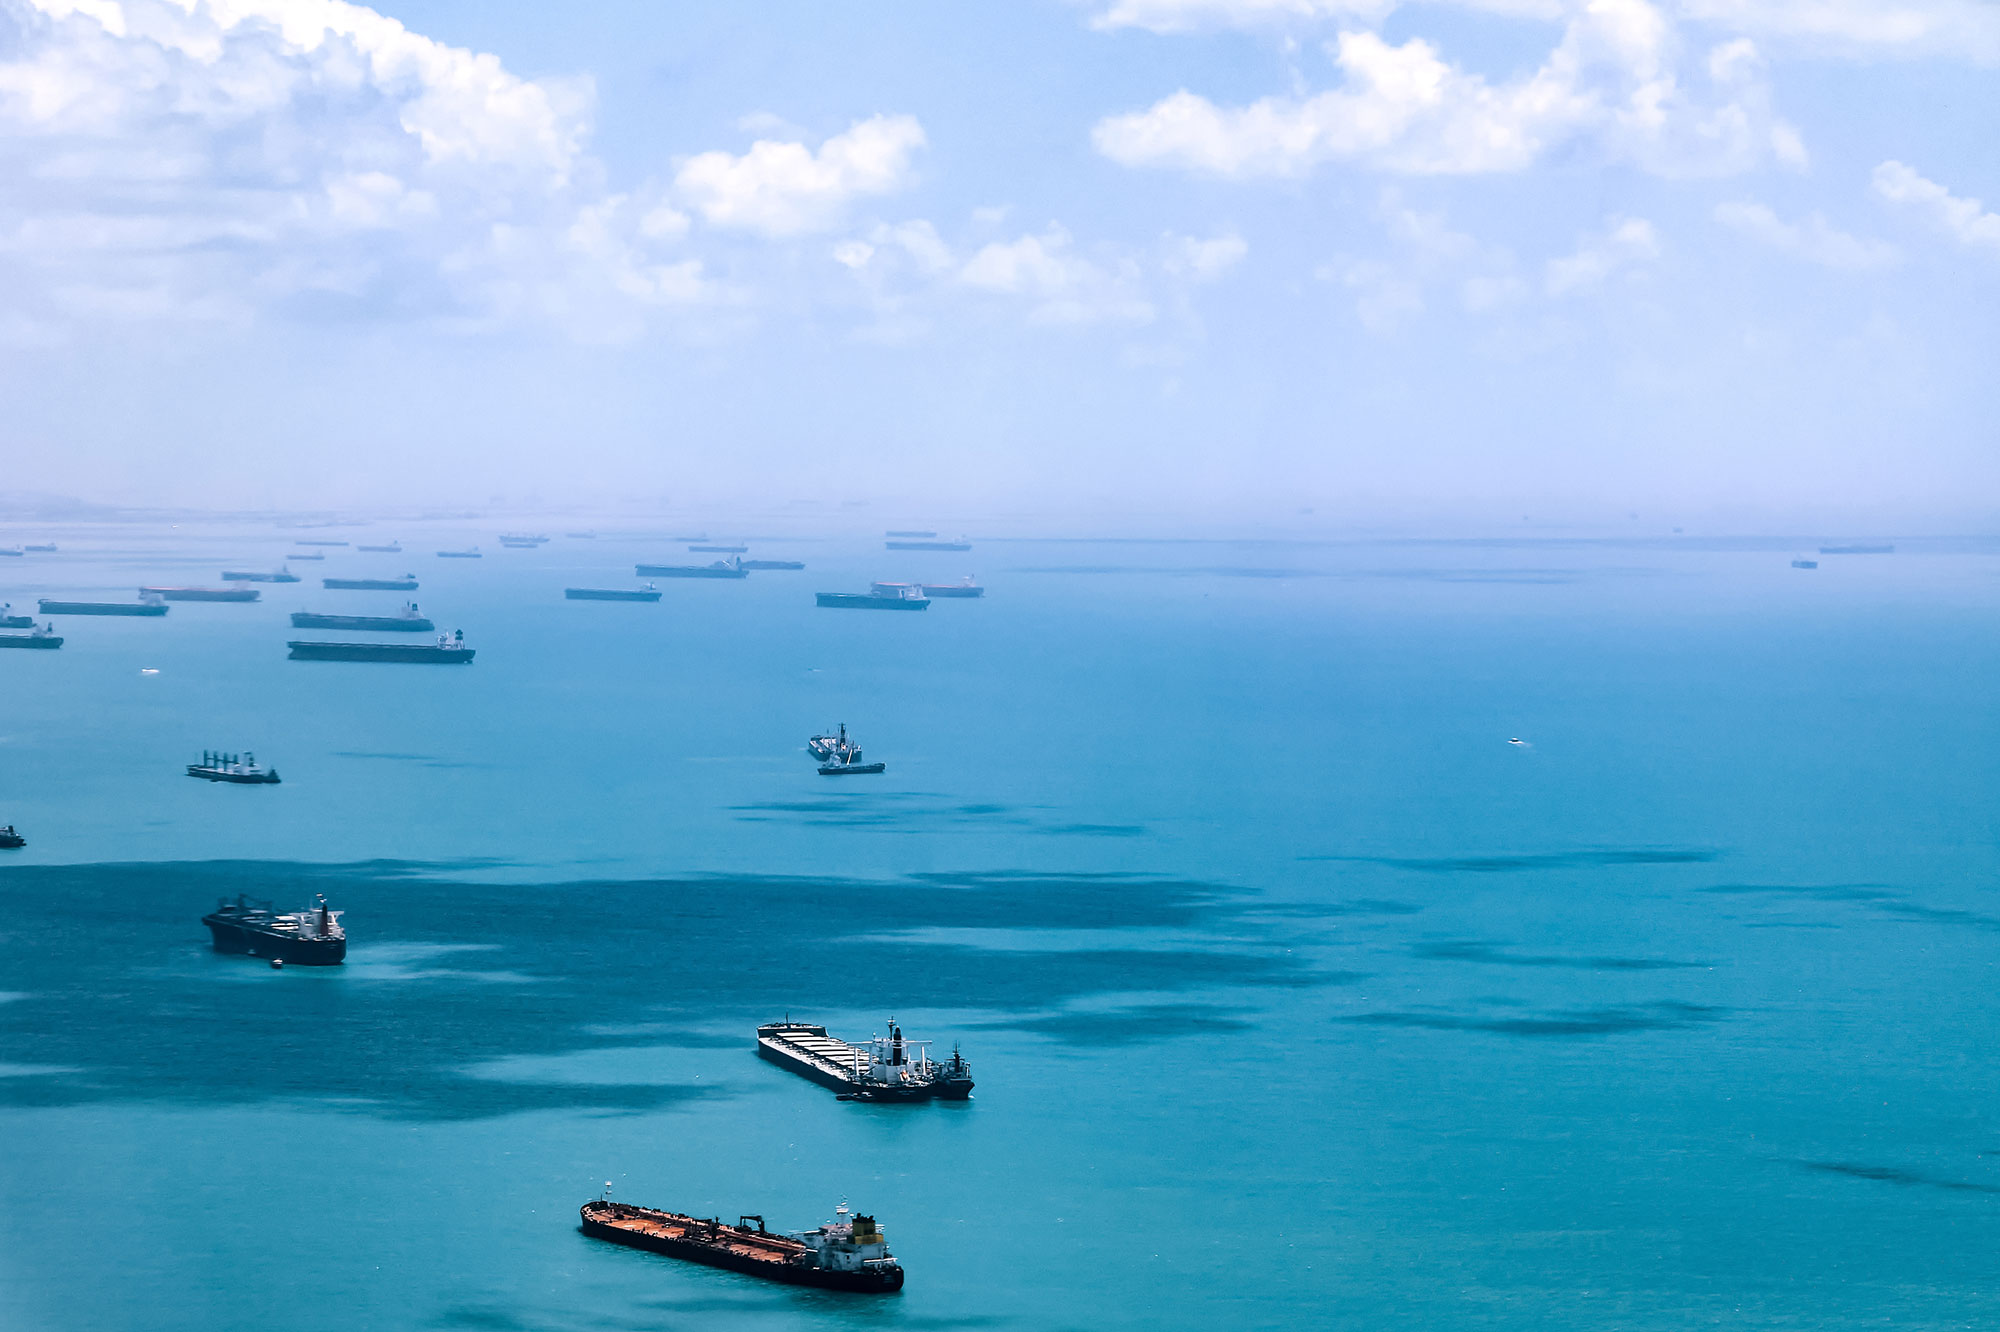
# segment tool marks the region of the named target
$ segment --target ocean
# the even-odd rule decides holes
[[[403,541],[401,556],[332,549],[254,605],[175,603],[165,620],[62,618],[59,653],[0,652],[0,812],[31,844],[0,854],[0,1326],[12,1331],[334,1329],[1921,1328],[1994,1326],[2000,1223],[2000,881],[2000,541],[1897,538],[1897,552],[1789,568],[1804,539],[1189,541],[985,537],[967,554],[888,552],[867,532],[752,538],[752,555],[807,563],[740,582],[659,580],[659,604],[566,602],[564,586],[635,586],[634,561],[706,562],[659,535],[613,533],[513,551],[465,525],[412,524],[306,535]],[[802,1230],[846,1204],[878,1218],[909,1279],[891,1298],[790,1289],[584,1239],[575,1210],[609,1184],[617,1200]],[[58,526],[59,553],[3,561],[0,601],[105,596],[280,564],[291,540],[271,527]],[[898,1024],[970,1060],[978,1088],[968,1104],[853,1105],[755,1057],[755,1026],[788,1015],[857,1039]],[[479,650],[469,668],[287,661],[290,610],[394,611],[402,594],[320,591],[318,578],[410,570],[423,611]],[[210,952],[200,915],[241,891],[296,910],[320,892],[348,915],[348,964],[279,970]],[[813,592],[978,573],[988,596],[895,615],[816,609]],[[833,782],[815,775],[803,740],[844,721],[886,774]],[[204,749],[250,750],[283,774],[278,787],[211,786],[180,774]],[[435,558],[477,540],[483,560]]]

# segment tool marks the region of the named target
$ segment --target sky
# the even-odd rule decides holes
[[[2000,4],[1979,0],[1030,0],[1013,3],[531,3],[515,0],[0,0],[0,491],[129,505],[354,510],[450,505],[811,511],[860,501],[943,514],[1354,524],[1642,523],[1965,531],[2000,525]]]

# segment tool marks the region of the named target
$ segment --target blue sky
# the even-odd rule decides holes
[[[1006,5],[409,3],[373,10],[332,0],[0,0],[0,447],[11,487],[134,503],[301,506],[460,503],[762,506],[868,498],[970,513],[1360,522],[1579,522],[1991,526],[1999,477],[1993,363],[2000,282],[2000,6],[1963,0],[1097,0]]]

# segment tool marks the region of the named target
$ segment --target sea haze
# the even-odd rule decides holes
[[[1788,543],[1021,543],[977,536],[970,556],[881,552],[879,536],[752,539],[753,555],[809,564],[734,584],[668,584],[658,605],[564,602],[563,586],[618,586],[678,545],[638,533],[503,552],[486,532],[407,525],[397,557],[338,552],[253,606],[179,603],[163,622],[64,620],[60,653],[0,653],[0,815],[31,838],[0,864],[0,1321],[7,1329],[717,1328],[1930,1327],[1992,1323],[2000,1173],[1994,791],[2000,788],[2000,550],[1963,542],[1791,571]],[[609,1180],[620,1199],[804,1228],[845,1200],[878,1216],[910,1278],[893,1301],[794,1291],[583,1240],[574,1210]],[[895,1017],[911,1035],[963,1046],[979,1084],[969,1104],[855,1106],[755,1058],[754,1026],[787,1014],[862,1038]],[[1,571],[0,601],[188,581],[282,560],[287,534],[221,529],[57,531],[62,553]],[[289,610],[395,605],[398,595],[320,592],[319,576],[408,569],[424,611],[480,649],[463,670],[286,662]],[[279,970],[210,952],[199,915],[234,893],[344,909],[354,943],[344,968]],[[811,592],[981,571],[990,595],[908,616],[817,611]],[[890,771],[871,781],[818,779],[801,742],[841,720]],[[284,784],[232,789],[186,780],[179,765],[215,747],[258,752]],[[480,541],[483,561],[432,556]]]

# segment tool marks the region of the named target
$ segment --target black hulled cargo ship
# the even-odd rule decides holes
[[[658,602],[661,598],[662,593],[650,585],[644,589],[621,589],[565,588],[565,599],[632,602]]]
[[[0,849],[18,849],[26,846],[26,839],[18,833],[14,826],[10,824],[0,827]]]
[[[580,1210],[580,1229],[586,1236],[784,1283],[863,1293],[892,1293],[903,1288],[905,1275],[871,1216],[851,1215],[844,1204],[837,1209],[835,1221],[795,1235],[769,1233],[761,1216],[742,1215],[736,1224],[612,1202],[607,1198],[586,1203]]]
[[[54,650],[62,647],[64,639],[54,633],[52,625],[34,628],[28,633],[0,633],[0,649]]]
[[[12,614],[11,603],[0,604],[0,629],[26,629],[33,628],[35,623],[32,617]]]
[[[407,603],[402,611],[394,616],[363,616],[300,612],[291,613],[291,621],[294,628],[333,629],[393,632],[417,632],[428,633],[435,630],[434,622],[421,615],[415,603]]]
[[[168,614],[169,607],[157,596],[142,596],[140,600],[133,602],[92,602],[39,599],[38,606],[44,615],[75,615],[159,617]]]
[[[875,584],[868,593],[837,593],[821,592],[816,594],[816,604],[823,608],[838,608],[919,611],[928,609],[929,601],[914,585]]]
[[[470,664],[476,651],[464,645],[462,630],[448,636],[441,635],[435,644],[289,641],[289,658],[295,660],[389,662],[447,664]]]
[[[968,1099],[974,1087],[969,1065],[955,1047],[948,1060],[934,1062],[927,1054],[928,1041],[908,1041],[892,1018],[887,1036],[872,1037],[863,1045],[852,1045],[829,1035],[823,1026],[787,1021],[763,1024],[758,1029],[758,1055],[837,1092],[843,1100],[890,1102]]]
[[[273,911],[271,904],[239,895],[234,902],[224,899],[202,922],[210,929],[215,952],[264,958],[277,962],[301,965],[334,965],[343,963],[347,947],[345,931],[339,919],[343,913],[330,910],[322,894],[307,911],[280,914]]]

